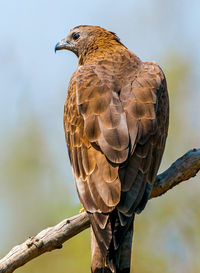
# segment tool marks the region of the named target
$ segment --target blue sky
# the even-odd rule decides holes
[[[8,119],[16,107],[17,100],[20,100],[20,96],[26,97],[37,111],[46,111],[45,106],[48,108],[54,106],[55,101],[62,96],[65,90],[63,88],[68,83],[70,76],[77,65],[76,57],[69,52],[54,55],[54,46],[56,42],[65,36],[71,27],[81,24],[87,24],[100,25],[116,32],[124,43],[132,50],[144,60],[155,60],[162,66],[162,56],[170,51],[179,52],[196,60],[196,67],[199,67],[200,59],[200,37],[199,33],[200,25],[199,15],[200,5],[199,1],[162,1],[158,0],[122,1],[66,1],[60,0],[59,2],[43,0],[41,1],[25,0],[12,1],[2,1],[0,8],[1,41],[0,46],[0,57],[1,61],[0,68],[1,91],[3,94],[3,98],[0,103],[1,109],[6,113],[4,121],[5,127]],[[199,74],[199,72],[194,70],[194,74]]]
[[[198,0],[189,1],[177,0],[162,1],[158,0],[96,1],[68,1],[60,0],[59,2],[43,0],[12,1],[1,1],[0,8],[0,24],[1,28],[0,43],[0,71],[1,93],[0,108],[2,112],[0,116],[0,126],[5,129],[0,132],[0,137],[6,137],[8,128],[12,128],[21,115],[27,115],[31,109],[38,115],[47,131],[55,128],[62,136],[63,130],[62,125],[63,103],[70,76],[77,66],[77,57],[70,52],[59,52],[55,55],[54,46],[60,39],[66,36],[69,29],[80,24],[89,24],[102,26],[117,33],[125,45],[144,60],[154,60],[165,69],[164,64],[166,55],[171,52],[181,54],[184,58],[192,60],[193,66],[191,70],[191,80],[196,91],[195,96],[200,96],[197,91],[198,85],[200,61],[200,21],[199,16],[200,4]],[[195,110],[195,115],[191,114],[192,119],[199,113]],[[199,101],[195,98],[196,108]]]

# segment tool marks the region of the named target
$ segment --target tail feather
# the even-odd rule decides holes
[[[132,245],[133,231],[133,225],[130,225],[129,229],[128,230],[125,235],[121,245],[120,246],[117,250],[116,253],[116,265],[117,269],[116,273],[128,273],[130,272],[131,254]]]
[[[110,215],[105,229],[101,229],[99,225],[94,221],[92,214],[90,216],[92,228],[91,229],[91,248],[92,252],[91,273],[130,273],[131,252],[133,232],[133,226],[134,216],[128,219],[126,225],[124,226],[121,225],[117,211],[116,211]],[[96,215],[95,220],[97,219],[98,215]]]

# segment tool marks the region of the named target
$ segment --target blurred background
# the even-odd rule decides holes
[[[65,37],[69,30],[79,24],[99,25],[117,33],[124,44],[144,61],[156,61],[163,69],[167,78],[171,104],[169,136],[160,172],[165,169],[174,161],[191,148],[200,146],[200,91],[199,86],[200,68],[200,1],[162,0],[91,1],[87,0],[82,1],[22,0],[0,2],[0,81],[1,85],[0,118],[0,257],[4,255],[15,245],[21,243],[29,236],[34,235],[43,229],[79,212],[80,206],[74,185],[65,143],[63,125],[63,107],[70,76],[77,66],[77,57],[70,52],[59,52],[55,55],[54,46],[60,39]],[[160,198],[150,201],[145,211],[136,218],[133,254],[132,262],[134,273],[200,273],[200,193],[199,176],[187,182],[181,184]],[[62,249],[43,255],[17,270],[20,273],[55,273],[90,272],[90,234],[88,229],[65,243]]]

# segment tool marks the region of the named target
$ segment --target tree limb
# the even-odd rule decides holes
[[[90,225],[87,214],[85,212],[80,214],[64,220],[55,226],[45,229],[39,233],[35,236],[27,239],[25,242],[20,245],[15,246],[4,258],[0,260],[0,273],[4,273],[4,272],[8,273],[12,272],[19,267],[23,265],[34,258],[46,252],[56,249],[62,248],[62,244],[67,240],[79,233],[83,230],[89,227]]]
[[[200,169],[200,149],[196,149],[194,148],[175,161],[167,170],[157,176],[154,185],[150,198],[154,198],[164,194],[165,193],[172,188],[180,183],[189,179],[192,177],[196,176],[197,173]]]
[[[23,265],[34,258],[46,252],[56,249],[62,248],[62,244],[69,239],[82,231],[86,229],[90,226],[89,220],[86,212],[85,212],[64,220],[55,226],[45,229],[35,236],[28,239],[20,245],[14,247],[5,257],[0,260],[0,273],[10,273],[19,267]],[[189,179],[195,176],[200,169],[200,149],[193,149],[188,152],[178,159],[165,171],[156,177],[156,179],[153,190],[149,199],[157,197],[163,194],[172,188],[180,183]]]

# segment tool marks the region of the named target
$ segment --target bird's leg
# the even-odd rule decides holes
[[[85,210],[85,208],[83,206],[79,211],[79,213],[83,213]]]

